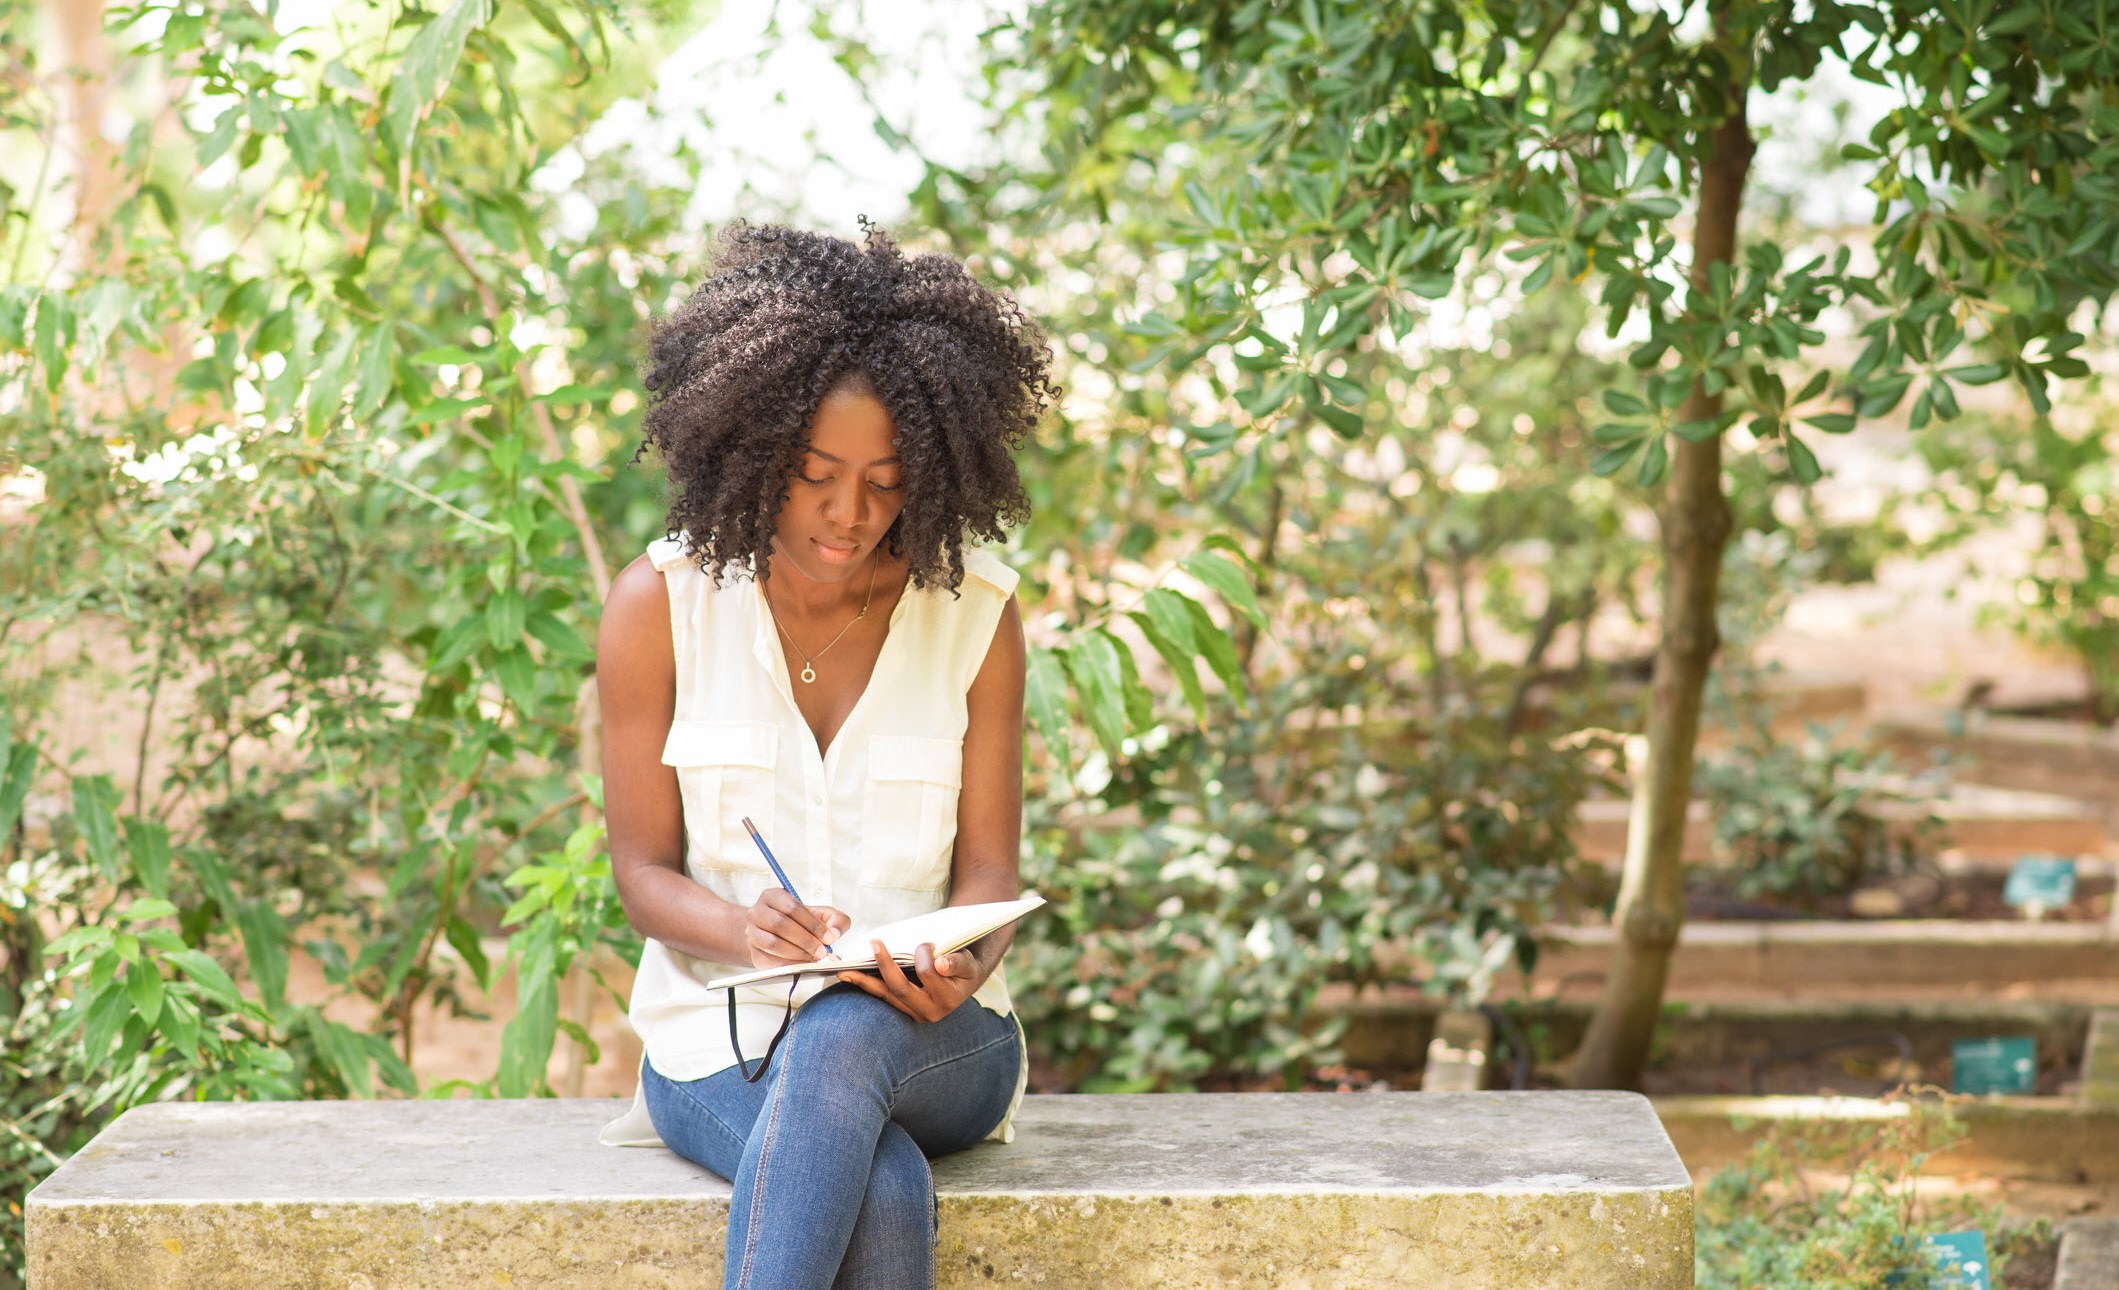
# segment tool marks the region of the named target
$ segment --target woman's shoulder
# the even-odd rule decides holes
[[[665,572],[693,562],[694,558],[690,552],[688,535],[681,533],[674,537],[665,537],[651,541],[646,549],[646,558],[656,570]]]
[[[968,547],[963,552],[966,578],[965,583],[968,591],[975,582],[980,588],[1004,600],[1013,594],[1019,582],[1019,575],[990,550]]]

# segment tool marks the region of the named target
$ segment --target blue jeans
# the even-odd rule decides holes
[[[969,998],[939,1022],[922,1023],[850,984],[836,983],[799,1008],[766,1076],[747,1083],[735,1065],[693,1081],[672,1081],[644,1063],[643,1094],[657,1134],[671,1149],[733,1183],[725,1256],[724,1290],[897,1290],[934,1287],[938,1212],[928,1160],[977,1144],[1000,1123],[1014,1094],[1022,1055],[1018,1024]]]

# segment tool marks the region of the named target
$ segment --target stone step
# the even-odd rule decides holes
[[[1791,999],[1667,1003],[1658,1026],[1657,1053],[1672,1068],[1726,1067],[1815,1044],[1893,1032],[1908,1038],[1914,1061],[1931,1072],[1946,1068],[1954,1041],[1998,1036],[2026,1036],[2035,1040],[2040,1068],[2072,1079],[2080,1070],[2093,1006],[2065,1001],[1972,999],[1911,1001],[1900,999],[1823,1000]],[[1347,1065],[1364,1070],[1409,1072],[1421,1068],[1444,1002],[1405,986],[1355,996],[1339,984],[1320,992],[1307,1024],[1313,1031],[1334,1018],[1347,1021],[1340,1047]],[[1578,1045],[1596,1005],[1593,998],[1506,1005],[1521,1027],[1541,1035],[1541,1052],[1564,1056]]]
[[[2093,804],[2073,797],[1980,785],[1957,785],[1950,798],[1934,804],[1943,826],[1935,846],[1956,852],[1965,859],[2005,866],[2026,853],[2046,853],[2073,856],[2101,856],[2111,842],[2103,813]],[[1581,803],[1571,835],[1583,857],[1605,864],[1616,864],[1624,857],[1632,803],[1622,799],[1594,799]],[[1688,864],[1711,860],[1712,823],[1708,803],[1694,800],[1689,809],[1683,855]],[[1925,811],[1885,802],[1875,813],[1905,833]]]
[[[1939,708],[1912,708],[1882,713],[1869,726],[1869,740],[1911,764],[1923,764],[1932,750],[1947,750],[1968,773],[1997,786],[2068,796],[2100,807],[2109,826],[2119,830],[2119,729],[2101,729],[2082,722],[1958,712]]]
[[[2083,1063],[2081,1096],[2087,1102],[2119,1109],[2119,1008],[2103,1008],[2096,1011],[2090,1022]]]
[[[1646,1098],[1627,1093],[1032,1095],[1023,1100],[1014,1144],[987,1143],[935,1160],[941,1285],[1018,1281],[1055,1286],[1357,1286],[1659,1288],[1693,1284],[1691,1181]],[[665,1151],[600,1147],[595,1134],[625,1103],[600,1100],[153,1104],[128,1111],[34,1190],[27,1202],[29,1279],[42,1290],[114,1286],[282,1287],[294,1284],[652,1286],[719,1284],[730,1192],[727,1182]]]
[[[2052,1290],[2110,1290],[2119,1284],[2119,1219],[2077,1217],[2062,1223]]]
[[[2119,984],[2119,929],[2108,923],[1910,920],[1687,921],[1671,959],[1666,998],[1681,999],[1690,992],[1722,989],[1801,990],[1809,997],[1828,997],[1844,987],[1923,986],[1938,982],[1938,964],[1947,964],[1947,982],[1965,989],[2021,990],[2043,983]],[[1537,994],[1554,993],[1567,983],[1583,983],[1585,991],[1609,970],[1618,938],[1617,928],[1602,926],[1548,928],[1541,938],[1541,951],[1530,989]]]
[[[1958,1100],[1952,1107],[1967,1132],[1963,1142],[1924,1157],[1923,1174],[2065,1184],[2090,1188],[2107,1197],[2119,1197],[2119,1108],[2087,1106],[2072,1098],[1985,1096]],[[1823,1125],[1877,1120],[1909,1114],[1905,1101],[1854,1097],[1685,1095],[1655,1097],[1654,1108],[1687,1163],[1699,1177],[1744,1160],[1752,1146],[1778,1124]]]

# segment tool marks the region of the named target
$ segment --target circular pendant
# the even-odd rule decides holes
[[[814,683],[816,676],[812,667],[806,664],[800,675],[802,681],[806,683]]]

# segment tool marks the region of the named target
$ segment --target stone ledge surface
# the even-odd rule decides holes
[[[1019,1113],[1014,1144],[986,1143],[933,1162],[941,1213],[939,1260],[942,1284],[1287,1286],[1672,1287],[1692,1284],[1692,1195],[1688,1175],[1645,1098],[1625,1093],[1031,1095]],[[725,1181],[664,1151],[600,1147],[594,1133],[623,1103],[585,1101],[160,1104],[129,1111],[31,1194],[28,1210],[31,1283],[49,1290],[121,1284],[175,1286],[422,1285],[683,1286],[718,1284],[730,1189]]]

